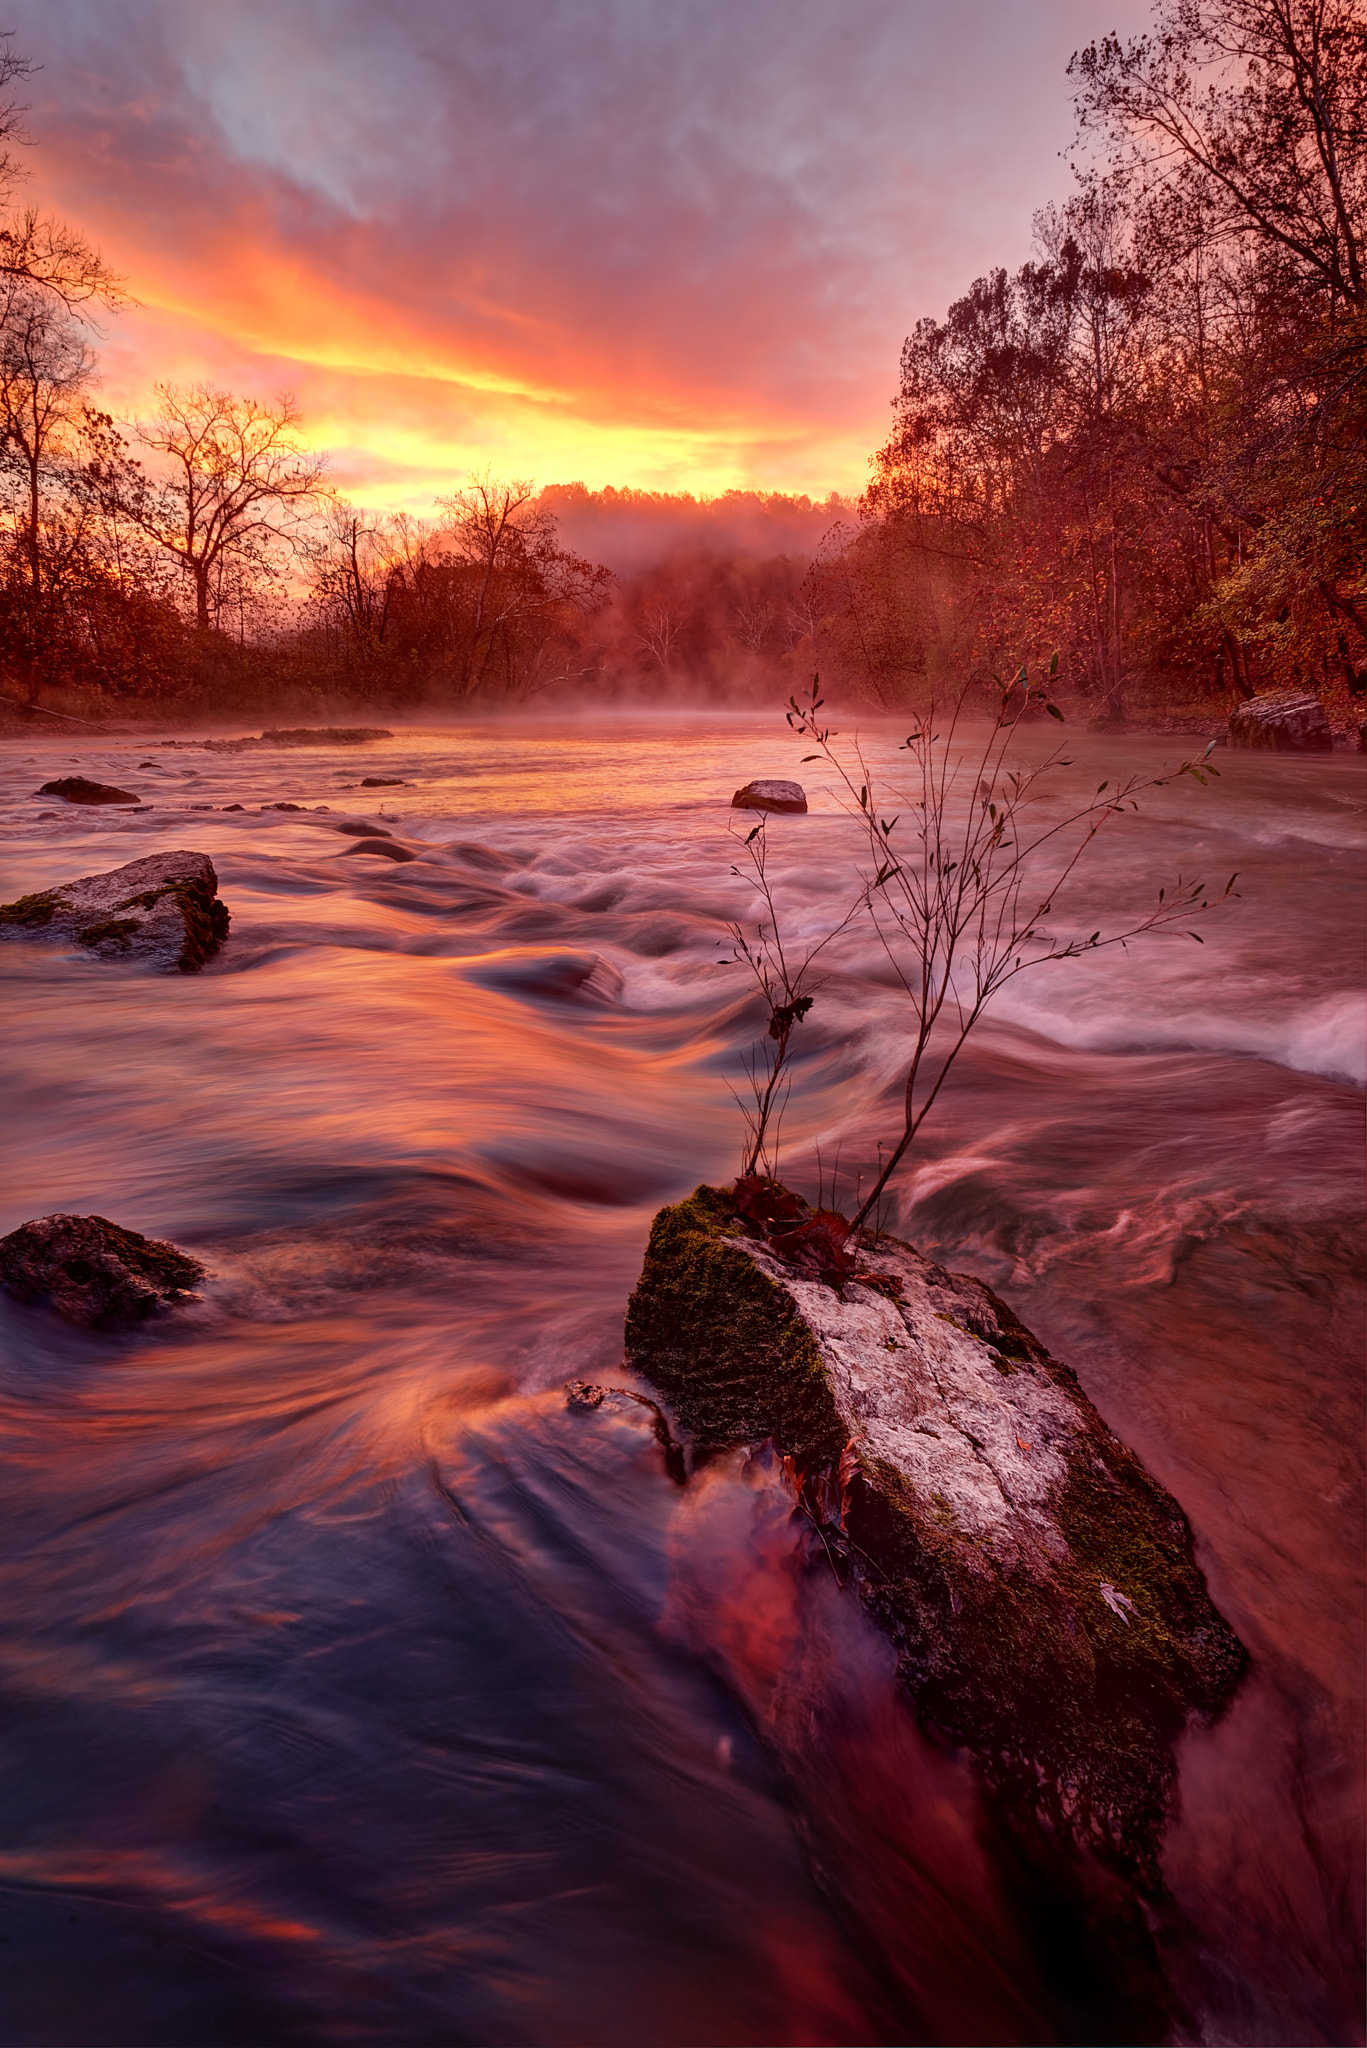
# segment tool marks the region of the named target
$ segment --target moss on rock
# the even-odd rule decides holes
[[[684,1427],[706,1445],[773,1443],[790,1459],[803,1502],[897,1647],[902,1679],[923,1723],[941,1739],[967,1749],[1015,1822],[1091,1853],[1145,1889],[1158,1889],[1158,1848],[1173,1789],[1175,1741],[1189,1722],[1219,1714],[1247,1668],[1247,1654],[1210,1599],[1182,1510],[1108,1428],[1075,1379],[981,1280],[948,1273],[886,1238],[864,1256],[894,1289],[851,1283],[842,1302],[829,1287],[786,1273],[774,1247],[747,1237],[726,1193],[703,1187],[656,1217],[625,1327],[629,1361],[667,1396]]]
[[[19,931],[37,931],[50,924],[55,916],[68,910],[70,906],[60,890],[54,889],[25,895],[11,903],[0,905],[0,926]]]
[[[785,1453],[838,1458],[845,1438],[817,1344],[793,1301],[724,1230],[731,1217],[724,1195],[702,1186],[687,1202],[660,1211],[654,1221],[641,1278],[627,1308],[627,1352],[670,1399],[684,1428],[708,1445],[727,1446],[772,1439]]]
[[[140,859],[102,875],[86,877],[0,906],[0,938],[31,938],[75,943],[103,958],[133,957],[168,971],[195,972],[216,952],[229,932],[230,912],[217,896],[217,875],[207,854],[178,850]]]
[[[137,919],[124,918],[105,920],[82,929],[77,935],[78,944],[93,950],[109,943],[114,944],[120,951],[129,951],[130,938],[142,928]]]

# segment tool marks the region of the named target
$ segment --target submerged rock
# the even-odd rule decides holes
[[[27,1222],[0,1240],[0,1282],[26,1302],[46,1302],[69,1320],[90,1327],[113,1329],[142,1321],[159,1310],[186,1300],[206,1271],[199,1262],[164,1241],[150,1240],[102,1217],[56,1214]]]
[[[77,776],[56,779],[41,785],[37,794],[58,797],[70,803],[84,805],[137,804],[140,800],[137,795],[114,786]]]
[[[240,753],[246,751],[294,746],[355,745],[393,738],[392,730],[382,728],[358,727],[354,728],[328,727],[317,728],[267,729],[261,735],[199,741],[165,741],[158,743],[164,747],[202,747],[206,750],[223,753]]]
[[[652,1432],[664,1456],[667,1471],[677,1484],[685,1484],[687,1476],[683,1447],[676,1441],[666,1417],[658,1404],[634,1390],[601,1385],[577,1379],[565,1383],[566,1406],[572,1411],[593,1412],[605,1407],[639,1415],[643,1411],[651,1417]]]
[[[261,736],[262,742],[276,745],[299,746],[320,744],[353,745],[393,738],[391,729],[367,727],[326,727],[317,728],[265,729]]]
[[[1233,745],[1264,750],[1297,751],[1331,751],[1334,740],[1326,711],[1319,699],[1307,692],[1284,690],[1262,693],[1236,707],[1228,720],[1230,741]]]
[[[410,862],[421,857],[399,845],[393,840],[392,835],[371,832],[346,849],[346,855],[366,854],[381,856],[393,862]]]
[[[1068,1842],[1146,1889],[1159,1889],[1157,1853],[1174,1777],[1173,1745],[1189,1722],[1219,1715],[1246,1669],[1246,1652],[1209,1598],[1182,1510],[1108,1428],[1075,1379],[981,1280],[948,1272],[891,1238],[855,1250],[841,1218],[817,1215],[779,1189],[768,1219],[742,1196],[705,1187],[657,1216],[626,1324],[628,1362],[667,1397],[682,1424],[702,1446],[775,1444],[803,1507],[896,1645],[902,1678],[924,1725],[942,1740],[970,1751],[1010,1820],[1037,1842]]]
[[[805,813],[808,808],[805,792],[801,785],[791,781],[779,780],[755,780],[736,791],[732,800],[732,807],[737,808],[786,813]]]
[[[76,943],[103,958],[132,958],[167,971],[195,972],[218,950],[229,929],[230,913],[217,896],[217,875],[207,854],[180,850],[146,857],[100,875],[84,877],[0,906],[0,938],[27,938]]]

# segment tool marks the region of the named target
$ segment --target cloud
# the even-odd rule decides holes
[[[40,191],[95,235],[142,302],[109,330],[108,395],[132,408],[157,374],[226,376],[243,389],[294,388],[315,438],[339,445],[339,467],[363,496],[421,507],[460,472],[486,464],[539,478],[697,488],[857,489],[886,420],[902,335],[991,262],[1025,255],[1031,210],[1067,184],[1057,153],[1070,134],[1063,64],[1096,26],[1077,0],[782,0],[255,0],[42,0],[23,0],[17,42],[43,65],[32,97]]]

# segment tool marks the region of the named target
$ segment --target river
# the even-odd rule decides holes
[[[620,1324],[654,1209],[738,1165],[737,1083],[757,1019],[723,925],[752,915],[727,800],[753,774],[806,777],[813,810],[767,828],[790,930],[817,933],[849,892],[852,829],[780,721],[686,716],[416,730],[364,747],[218,753],[138,735],[7,739],[0,748],[0,900],[175,846],[209,852],[234,921],[226,949],[202,975],[161,977],[23,942],[0,947],[7,1008],[2,1231],[50,1210],[94,1212],[195,1249],[212,1270],[202,1303],[128,1337],[99,1337],[1,1302],[0,1979],[5,2038],[27,2048],[324,2043],[660,2044],[1087,2041],[1096,2018],[994,1852],[969,1767],[926,1741],[896,1691],[889,1647],[808,1544],[770,1460],[733,1457],[676,1486],[641,1411],[566,1409],[570,1377],[622,1383]],[[1095,841],[1067,928],[1107,924],[1179,869],[1240,892],[1199,928],[1022,975],[972,1041],[883,1220],[933,1255],[991,1280],[1187,1511],[1214,1598],[1253,1654],[1251,1677],[1221,1724],[1186,1737],[1165,1864],[1173,1905],[1160,1937],[1193,2043],[1335,2043],[1362,2039],[1362,920],[1367,819],[1361,760],[1220,753],[1218,781],[1172,783]],[[882,955],[862,931],[843,941],[808,1021],[783,1131],[785,1177],[848,1206],[892,1120],[902,1025]],[[1078,787],[1177,758],[1173,739],[1084,735],[1072,750]],[[88,811],[33,797],[40,781],[74,772],[117,782],[148,808]],[[372,821],[417,859],[356,853],[350,820]]]

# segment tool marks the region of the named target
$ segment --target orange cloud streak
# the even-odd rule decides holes
[[[369,503],[423,510],[471,470],[705,492],[737,487],[857,493],[886,425],[900,339],[918,312],[936,310],[990,258],[1023,254],[1030,205],[1060,185],[1055,153],[1067,130],[1061,67],[1089,11],[1085,0],[967,0],[953,24],[930,0],[854,0],[842,11],[812,0],[642,3],[628,26],[587,0],[552,0],[536,21],[476,0],[454,21],[431,0],[393,0],[382,21],[355,0],[224,0],[212,11],[138,0],[22,0],[18,35],[45,65],[34,122],[44,195],[94,235],[140,302],[106,326],[104,403],[125,416],[146,407],[154,380],[207,377],[259,395],[293,389],[314,443],[333,448],[336,478]]]

